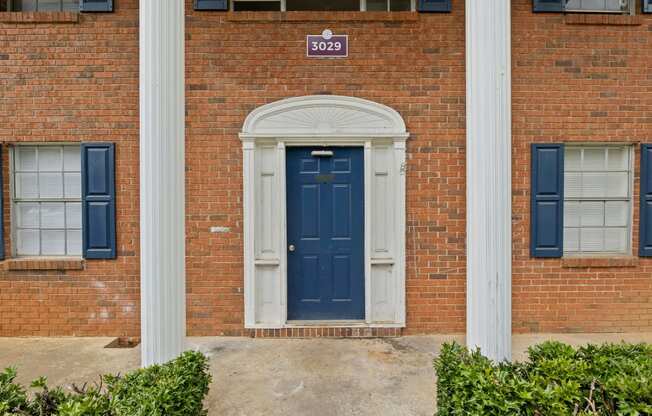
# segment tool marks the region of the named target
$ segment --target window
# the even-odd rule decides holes
[[[564,254],[597,254],[601,253],[626,254],[630,253],[632,198],[632,175],[631,148],[626,146],[566,146],[564,166]]]
[[[79,0],[6,0],[3,2],[6,10],[11,11],[21,11],[25,12],[38,11],[79,11]]]
[[[80,145],[46,145],[30,146],[18,145],[13,148],[12,173],[12,203],[14,252],[16,256],[81,256],[81,178]]]
[[[566,0],[565,10],[569,12],[615,12],[613,13],[633,12],[635,7],[635,2],[628,0]]]
[[[331,0],[327,1],[321,0],[234,0],[230,2],[232,10],[237,11],[414,11],[416,8],[416,0]]]

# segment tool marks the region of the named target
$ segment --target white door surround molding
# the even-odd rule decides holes
[[[409,136],[402,118],[395,110],[381,104],[359,98],[327,95],[316,95],[285,99],[262,106],[251,112],[246,119],[240,137],[243,146],[244,270],[245,328],[281,328],[297,326],[287,321],[287,261],[286,174],[285,149],[289,146],[358,146],[364,148],[365,262],[365,321],[353,323],[323,321],[324,326],[336,326],[405,327],[405,144]]]

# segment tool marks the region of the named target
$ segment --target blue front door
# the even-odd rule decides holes
[[[364,210],[363,153],[362,148],[346,147],[316,148],[287,148],[287,196],[288,272],[288,320],[315,320],[364,319]]]

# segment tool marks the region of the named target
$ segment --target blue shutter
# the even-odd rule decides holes
[[[83,256],[88,259],[111,259],[116,257],[115,182],[115,152],[113,143],[83,143],[81,148],[82,172],[82,212]]]
[[[4,195],[3,176],[4,178],[3,159],[2,147],[0,144],[0,260],[5,260],[4,230]]]
[[[113,0],[80,0],[80,11],[85,12],[113,12]]]
[[[531,256],[536,257],[561,257],[563,253],[563,230],[564,152],[564,144],[532,144],[531,184]]]
[[[533,0],[533,12],[564,12],[564,0]]]
[[[451,12],[451,0],[418,0],[418,12]]]
[[[209,10],[224,11],[228,10],[227,0],[194,0],[194,10]]]
[[[652,13],[652,0],[642,0],[642,9],[643,13]]]
[[[652,145],[648,144],[641,145],[640,184],[640,218],[639,255],[642,257],[652,257]]]

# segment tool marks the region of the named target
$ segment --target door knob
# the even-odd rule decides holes
[[[296,248],[295,249],[295,245],[291,244],[290,244],[288,248],[288,249],[290,252],[294,252]]]

